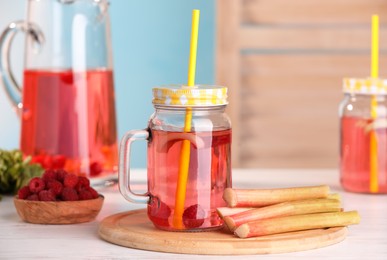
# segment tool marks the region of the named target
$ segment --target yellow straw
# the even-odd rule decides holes
[[[173,227],[179,229],[183,229],[183,224],[182,219],[184,208],[186,193],[187,182],[189,169],[190,157],[190,140],[183,140],[180,157],[179,164],[179,169],[178,176],[176,193],[175,198],[175,206],[173,220]],[[192,25],[191,34],[190,51],[188,71],[188,86],[194,87],[195,83],[196,60],[197,52],[198,33],[200,10],[193,10],[192,15]],[[186,110],[184,132],[190,132],[191,130],[192,110],[189,106]]]
[[[375,79],[378,78],[379,57],[379,16],[377,15],[373,15],[372,18],[372,39],[371,58],[371,77]]]
[[[370,133],[370,179],[369,188],[371,193],[377,193],[379,189],[378,178],[378,146],[376,134],[373,129]],[[378,63],[379,55],[379,19],[378,15],[372,15],[372,37],[371,60],[371,77],[377,80],[378,76],[378,71],[379,61]],[[373,95],[371,102],[371,117],[374,121],[377,117],[377,107],[378,105],[376,95]]]

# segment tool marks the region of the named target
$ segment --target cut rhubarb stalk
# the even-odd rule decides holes
[[[274,218],[250,222],[242,225],[237,228],[234,233],[240,238],[244,238],[261,236],[288,232],[306,230],[324,228],[346,226],[360,223],[360,217],[357,211],[351,211],[349,212],[344,212],[322,213],[311,214]]]
[[[233,215],[242,212],[247,211],[252,209],[254,208],[233,208],[225,207],[216,208],[219,215],[222,219],[226,216]]]
[[[259,207],[271,205],[289,201],[304,200],[309,199],[326,198],[329,193],[329,187],[325,185],[320,186],[302,187],[295,188],[275,189],[236,189],[228,188],[224,190],[223,199],[225,200],[229,207]]]
[[[238,213],[231,215],[226,216],[223,218],[228,228],[233,231],[239,226],[245,223],[270,218],[287,216],[308,214],[312,213],[331,212],[337,212],[341,211],[340,203],[338,200],[324,199],[316,199],[312,200],[306,200],[290,202],[286,202],[269,206],[249,210]]]
[[[336,193],[331,193],[333,194],[328,194],[327,199],[332,199],[336,200],[341,201],[341,197],[340,194]]]

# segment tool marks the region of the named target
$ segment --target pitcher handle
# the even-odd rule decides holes
[[[149,141],[149,132],[146,130],[133,130],[127,132],[122,139],[120,143],[119,160],[119,186],[120,192],[126,200],[136,203],[148,203],[150,199],[148,193],[141,194],[137,194],[133,193],[130,187],[130,151],[132,142],[138,140],[144,140]]]
[[[10,62],[10,50],[12,42],[16,34],[21,31],[32,37],[34,42],[36,42],[38,47],[42,46],[44,42],[44,38],[43,34],[37,25],[23,21],[16,21],[9,24],[3,32],[0,37],[0,73],[2,82],[8,98],[11,102],[15,110],[19,113],[22,108],[21,97],[22,89],[17,82],[11,69]]]

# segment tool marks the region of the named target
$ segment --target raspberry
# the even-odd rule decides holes
[[[42,201],[54,201],[56,200],[55,195],[51,190],[43,190],[39,192],[39,200]]]
[[[33,164],[40,164],[42,167],[44,159],[44,155],[36,155],[32,157],[31,162]]]
[[[186,208],[183,214],[183,222],[185,227],[188,228],[196,228],[201,226],[204,222],[205,215],[205,211],[197,204],[193,205],[189,206],[191,207]]]
[[[79,197],[75,189],[73,188],[68,187],[64,187],[61,194],[61,197],[63,201],[75,201],[79,200]]]
[[[98,192],[91,187],[88,187],[85,189],[91,193],[93,199],[95,199],[99,197],[99,196]]]
[[[52,181],[49,181],[47,185],[46,185],[49,190],[56,196],[61,194],[63,187],[63,186],[59,181],[55,180],[50,180]]]
[[[56,171],[57,177],[57,179],[58,181],[63,183],[65,177],[68,173],[64,170],[62,169],[60,169]]]
[[[21,199],[27,199],[27,197],[31,195],[30,191],[28,186],[26,186],[22,187],[20,190],[19,188],[18,194],[18,198]]]
[[[48,155],[47,154],[44,158],[42,167],[46,169],[51,169],[53,168],[53,164],[52,157]]]
[[[89,187],[90,187],[90,183],[89,179],[85,178],[87,177],[79,176],[78,178],[78,182],[75,188],[78,192],[79,192]]]
[[[150,204],[149,202],[148,209],[148,215],[151,221],[157,226],[161,226],[168,227],[169,225],[168,219],[171,213],[171,209],[168,206],[168,205],[163,202],[156,197],[151,197]]]
[[[102,165],[98,162],[95,162],[91,163],[89,168],[90,172],[90,176],[98,176],[103,170],[103,169]]]
[[[32,193],[38,193],[45,188],[45,184],[43,180],[42,179],[38,177],[35,177],[31,179],[29,183],[29,188]]]
[[[79,200],[88,200],[93,199],[93,196],[91,192],[87,190],[81,190],[79,193]]]
[[[73,174],[67,174],[64,179],[63,183],[65,187],[75,188],[76,184],[77,186],[78,180],[78,176],[77,176]]]
[[[42,178],[44,182],[45,180],[46,185],[49,181],[53,180],[56,180],[57,178],[57,173],[53,170],[46,170],[43,175]]]
[[[39,201],[39,198],[37,194],[33,194],[29,196],[28,196],[26,200],[33,201]]]
[[[54,169],[59,169],[63,168],[66,162],[66,157],[62,155],[56,155],[52,157],[52,162],[53,160],[52,164]]]

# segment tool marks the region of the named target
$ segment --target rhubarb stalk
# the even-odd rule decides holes
[[[357,211],[351,211],[349,212],[344,212],[322,213],[311,214],[291,216],[267,219],[250,222],[243,224],[236,229],[234,233],[240,238],[244,238],[260,236],[295,231],[324,228],[344,226],[360,223],[360,217]]]
[[[216,209],[218,214],[222,219],[227,216],[232,215],[243,212],[248,211],[254,209],[252,208],[233,208],[225,207],[221,207]]]
[[[245,223],[253,221],[277,217],[308,214],[312,213],[331,212],[336,212],[341,211],[340,203],[338,200],[324,199],[315,199],[313,200],[306,200],[290,202],[287,202],[249,210],[238,213],[232,215],[224,216],[223,219],[229,229],[233,231],[239,226]]]
[[[331,193],[333,194],[328,194],[327,199],[332,199],[336,200],[341,201],[341,197],[340,194],[336,193]]]
[[[329,193],[329,187],[325,185],[320,186],[303,187],[295,188],[273,189],[236,189],[228,188],[224,190],[223,199],[225,200],[229,207],[259,207],[271,205],[289,201],[312,199],[322,198],[326,198]]]

